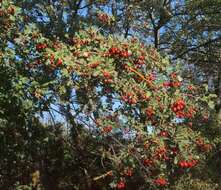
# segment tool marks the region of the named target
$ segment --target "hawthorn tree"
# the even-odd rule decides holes
[[[152,44],[162,53],[166,53],[172,57],[174,61],[181,60],[185,64],[195,65],[190,70],[192,71],[194,80],[198,80],[199,78],[203,78],[203,83],[209,83],[209,86],[214,86],[209,90],[217,95],[216,111],[219,121],[220,99],[220,66],[219,68],[220,53],[219,49],[220,43],[220,4],[219,0],[205,1],[193,1],[189,0],[181,1],[168,0],[136,1],[128,1],[124,0],[118,1],[113,0],[107,1],[89,1],[85,0],[71,1],[63,1],[15,1],[18,5],[22,7],[22,14],[26,16],[30,22],[36,23],[44,35],[50,38],[58,37],[67,42],[66,36],[73,36],[80,29],[88,26],[95,25],[101,28],[103,32],[110,34],[119,34],[127,38],[132,36],[136,36],[145,43]]]
[[[177,68],[171,66],[169,60],[160,56],[155,49],[147,46],[135,38],[123,39],[112,36],[103,36],[96,27],[85,30],[80,30],[75,36],[67,35],[65,41],[55,37],[51,38],[46,35],[33,23],[27,23],[22,10],[8,1],[4,0],[1,4],[0,14],[1,32],[0,36],[1,42],[0,50],[2,74],[0,97],[1,117],[2,124],[1,131],[3,152],[0,166],[2,172],[0,179],[2,188],[13,188],[17,185],[29,185],[34,189],[38,188],[47,189],[92,189],[96,186],[102,188],[128,189],[132,188],[147,189],[169,189],[184,174],[200,164],[212,147],[209,141],[202,132],[205,128],[209,115],[208,103],[213,96],[200,97],[203,89],[192,84],[187,80],[181,77]],[[109,18],[104,15],[100,15],[101,22]]]

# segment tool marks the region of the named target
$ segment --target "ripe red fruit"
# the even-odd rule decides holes
[[[107,71],[104,71],[103,74],[104,78],[109,79],[111,78],[111,74]]]
[[[127,51],[122,51],[121,53],[121,57],[122,57],[126,58],[130,56],[129,52]]]
[[[145,166],[149,167],[153,165],[153,161],[149,159],[144,159],[143,162],[144,166]]]
[[[170,87],[171,86],[171,82],[170,81],[166,81],[164,82],[163,83],[163,87]]]
[[[188,162],[185,161],[183,162],[184,168],[188,168],[189,164],[188,166]]]
[[[162,131],[158,134],[162,137],[168,137],[168,132],[166,131]]]
[[[171,153],[175,155],[178,153],[178,149],[176,147],[172,147],[171,149]]]
[[[194,90],[194,87],[191,85],[190,85],[186,88],[190,91]]]
[[[95,68],[97,67],[102,63],[100,62],[94,62],[94,63],[87,65],[91,68]]]
[[[131,104],[136,104],[137,102],[137,97],[133,94],[129,92],[130,93],[128,93],[125,95],[124,95],[121,97],[123,101],[128,102],[126,103],[133,105]]]
[[[108,51],[110,56],[112,56],[117,55],[117,56],[121,55],[121,50],[120,49],[116,47],[113,47],[108,50],[110,51]]]
[[[108,133],[112,131],[112,126],[107,126],[103,128],[103,132],[106,133]]]
[[[154,183],[159,186],[164,186],[168,184],[168,181],[164,178],[161,177],[156,179],[155,178]]]
[[[141,60],[145,60],[145,57],[143,56],[139,56],[138,59]]]
[[[175,88],[180,87],[181,86],[181,82],[175,81],[177,82],[171,82],[171,86]]]
[[[111,79],[106,79],[105,78],[104,83],[109,84],[109,83],[113,83],[113,80]]]
[[[150,118],[154,115],[154,111],[153,108],[149,107],[150,108],[147,108],[145,112],[147,117]]]
[[[179,162],[179,166],[182,168],[184,168],[184,162]]]
[[[185,118],[186,116],[186,114],[182,111],[177,111],[176,113],[176,117],[181,118]]]
[[[38,43],[36,46],[36,50],[39,51],[41,51],[45,49],[46,47],[47,49],[47,44],[43,43]]]
[[[63,62],[62,61],[60,58],[57,60],[57,65],[60,66],[61,66]]]
[[[117,189],[125,189],[126,186],[124,181],[119,181],[117,184]]]
[[[171,108],[173,112],[174,112],[179,116],[183,117],[183,113],[180,111],[183,111],[186,105],[185,101],[182,99],[178,99],[177,101],[172,104]]]
[[[186,168],[190,168],[194,167],[197,163],[197,161],[195,160],[190,160],[188,161],[181,161],[178,163],[179,167],[185,169]]]

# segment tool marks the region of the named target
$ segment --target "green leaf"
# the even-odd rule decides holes
[[[209,100],[208,105],[211,109],[214,109],[215,108],[215,104],[214,101],[210,101]]]

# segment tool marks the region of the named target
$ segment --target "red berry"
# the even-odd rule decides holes
[[[62,60],[59,58],[57,61],[57,65],[60,66],[62,65]]]
[[[139,56],[138,59],[141,60],[145,60],[145,57],[143,56]]]
[[[166,131],[162,131],[158,134],[162,137],[168,137],[168,132]]]
[[[93,63],[87,66],[91,67],[89,68],[94,68],[98,67],[101,63],[100,62],[96,62],[94,63]]]
[[[154,111],[153,108],[149,107],[150,108],[147,108],[145,112],[146,112],[147,117],[150,118],[154,115]]]
[[[47,44],[43,43],[38,43],[36,46],[36,50],[39,51],[41,51],[45,49],[46,47],[47,49]]]
[[[108,133],[112,131],[112,126],[107,126],[103,128],[103,132],[106,133]]]
[[[143,162],[144,166],[148,166],[149,167],[153,165],[153,161],[149,159],[144,159]]]
[[[129,52],[127,51],[122,51],[121,54],[122,57],[126,58],[130,56]]]
[[[167,81],[166,80],[163,84],[164,87],[170,87],[171,86],[171,82]]]
[[[110,73],[106,71],[105,72],[104,70],[103,75],[106,79],[110,79],[111,77]]]
[[[184,163],[183,162],[179,162],[179,165],[182,169],[184,167]]]
[[[154,183],[159,186],[164,186],[168,184],[167,180],[161,177],[156,179],[155,178]]]
[[[117,189],[125,189],[126,186],[124,181],[119,181],[117,184]]]
[[[173,112],[175,112],[178,116],[183,117],[184,115],[184,113],[182,112],[186,105],[185,101],[182,99],[180,99],[178,100],[172,104],[171,108]]]

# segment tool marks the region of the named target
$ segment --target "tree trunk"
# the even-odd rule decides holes
[[[157,50],[159,46],[160,37],[159,34],[159,30],[160,29],[156,28],[154,30],[154,45]]]
[[[216,108],[217,112],[217,118],[218,124],[220,124],[221,126],[221,71],[220,69],[218,73],[218,77],[217,92],[218,99],[217,104],[217,110]]]

